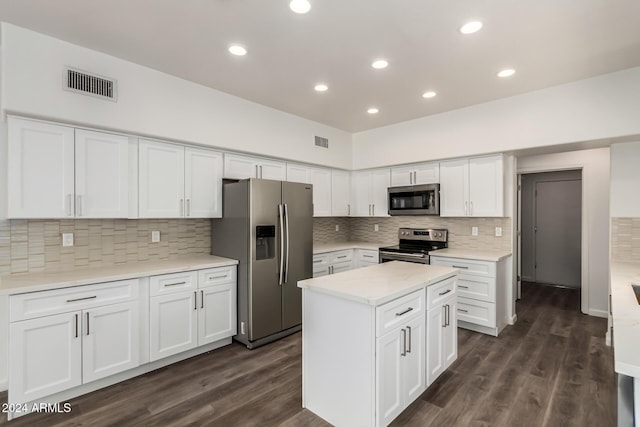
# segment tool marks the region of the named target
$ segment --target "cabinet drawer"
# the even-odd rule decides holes
[[[484,301],[475,300],[462,297],[458,297],[457,304],[457,315],[459,321],[464,321],[475,324],[488,327],[496,327],[495,310],[495,304]]]
[[[315,272],[316,268],[326,267],[328,264],[328,254],[324,253],[326,254],[314,254],[313,256],[313,260],[312,264]]]
[[[360,263],[364,263],[377,264],[379,259],[378,251],[376,250],[368,250],[361,249],[357,250],[357,259]]]
[[[349,250],[344,250],[340,251],[332,252],[328,254],[328,262],[331,264],[339,263],[343,262],[352,261],[353,259],[353,250],[351,249],[347,249]]]
[[[202,270],[198,270],[198,288],[203,288],[227,283],[236,281],[236,267],[234,264],[233,266],[221,267]]]
[[[476,299],[488,302],[495,303],[496,278],[478,276],[463,274],[458,274],[458,295],[461,297]]]
[[[424,314],[424,306],[425,298],[423,289],[416,291],[376,308],[376,336],[380,337],[397,327],[404,324],[414,318]]]
[[[331,273],[334,274],[346,271],[348,271],[353,269],[353,262],[349,261],[344,261],[346,262],[338,262],[333,264],[332,267]]]
[[[461,273],[485,276],[488,277],[496,277],[496,262],[472,260],[457,258],[440,257],[432,255],[430,259],[431,264],[451,267],[460,269]]]
[[[138,299],[139,283],[137,278],[128,280],[119,281],[45,291],[10,296],[10,321],[16,321],[96,307]]]
[[[187,271],[189,272],[184,272],[153,276],[149,277],[150,283],[150,296],[162,295],[189,290],[195,291],[197,287],[197,271]]]
[[[428,286],[427,289],[427,308],[430,309],[437,306],[441,305],[442,301],[452,296],[457,294],[457,285],[456,287],[457,277],[452,277],[442,281]]]

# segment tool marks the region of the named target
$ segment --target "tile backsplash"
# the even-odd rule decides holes
[[[511,250],[512,222],[511,218],[448,218],[424,216],[396,216],[392,217],[366,218],[314,218],[314,242],[321,243],[336,241],[356,241],[377,242],[383,245],[390,245],[397,244],[398,240],[397,232],[400,227],[425,228],[443,228],[449,230],[449,247],[455,248],[460,247],[478,249]],[[495,237],[495,227],[502,227],[502,237]],[[473,226],[478,227],[478,236],[471,236],[471,230]],[[376,223],[379,227],[378,231],[373,231]],[[335,232],[335,225],[339,225],[339,232]]]
[[[210,254],[211,228],[209,219],[141,219],[133,220],[77,219],[75,220],[0,220],[0,275],[31,272],[41,272],[65,270],[80,267],[89,267],[111,265],[136,261],[159,260],[190,254]],[[74,247],[62,247],[62,233],[74,233]],[[151,243],[151,230],[160,230],[161,242]]]
[[[631,218],[615,217],[611,217],[611,259],[618,261],[627,261],[640,262],[640,218],[636,217]]]

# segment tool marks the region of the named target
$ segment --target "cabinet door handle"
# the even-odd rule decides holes
[[[182,281],[180,282],[169,283],[162,285],[165,287],[169,287],[173,286],[182,285],[186,284],[186,281]]]
[[[260,177],[262,180],[263,176],[263,168],[261,164],[259,168],[260,170]]]
[[[73,199],[72,194],[68,194],[67,197],[67,216],[73,216],[73,211],[72,207]]]
[[[98,297],[95,295],[93,296],[79,298],[71,299],[66,300],[67,303],[86,300],[92,299],[96,299]]]
[[[90,323],[89,312],[86,312],[86,316],[87,332],[86,334],[87,336],[90,335]]]
[[[464,266],[452,265],[453,268],[466,269],[470,268],[468,266]]]
[[[180,199],[180,215],[178,216],[184,216],[184,199]]]
[[[373,216],[375,216],[375,204],[373,204],[372,207]]]
[[[448,303],[446,306],[446,322],[447,326],[450,326],[450,306]]]
[[[443,305],[442,308],[442,326],[443,328],[447,326],[446,323],[446,305]]]
[[[408,336],[408,348],[406,351],[406,353],[410,353],[411,351],[411,344],[412,330],[410,326],[407,326]]]
[[[470,201],[470,216],[474,215],[473,214],[473,201]]]
[[[78,332],[79,315],[77,314],[75,314],[75,338],[78,338],[79,330]]]
[[[350,204],[347,205],[348,209],[348,216],[350,216]]]
[[[197,310],[197,291],[194,291],[194,310]]]
[[[459,308],[457,310],[458,312],[467,313],[468,313],[468,310],[463,309]]]
[[[406,356],[406,342],[407,340],[406,335],[406,331],[403,327],[401,330],[403,335],[403,342],[402,346],[403,348],[401,354],[401,356]]]
[[[190,199],[186,199],[186,216],[190,216],[191,214],[191,204]]]
[[[205,291],[201,290],[201,309],[205,308],[204,307],[204,292]]]
[[[76,209],[77,215],[78,217],[82,216],[82,197],[81,195],[77,195],[76,198],[77,198],[76,203],[77,204]]]
[[[468,216],[468,201],[465,201],[465,206],[464,210],[465,216]]]
[[[442,296],[451,292],[453,290],[449,289],[443,292],[439,293],[439,296]]]
[[[412,307],[408,307],[407,309],[399,313],[395,313],[396,316],[398,317],[410,312],[411,311],[414,309]]]

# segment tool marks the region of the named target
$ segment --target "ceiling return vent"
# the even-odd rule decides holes
[[[69,91],[91,96],[116,102],[117,98],[117,81],[103,76],[93,75],[83,71],[69,67],[64,68],[63,85],[63,89]]]
[[[329,142],[327,138],[324,138],[319,136],[315,136],[315,146],[321,147],[324,148],[328,148],[329,146]]]

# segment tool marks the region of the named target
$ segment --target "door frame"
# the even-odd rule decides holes
[[[589,279],[587,267],[588,261],[590,237],[589,228],[589,213],[586,205],[587,197],[587,191],[589,184],[587,175],[584,169],[585,165],[581,163],[579,164],[571,164],[555,165],[547,167],[542,166],[526,167],[517,167],[517,172],[518,186],[516,190],[518,194],[517,201],[518,219],[515,232],[519,233],[521,229],[521,204],[520,191],[521,175],[545,172],[553,172],[575,170],[580,170],[582,179],[581,194],[581,256],[581,313],[590,315],[589,308]],[[517,262],[519,274],[521,273],[521,265],[522,245],[521,236],[518,234],[517,257]],[[518,279],[518,296],[520,296],[521,286],[521,281]]]

